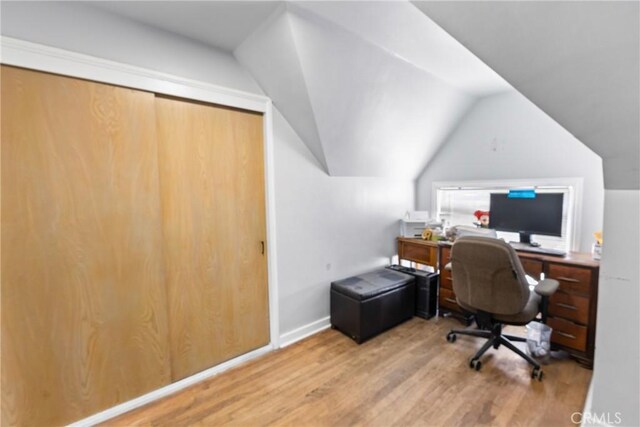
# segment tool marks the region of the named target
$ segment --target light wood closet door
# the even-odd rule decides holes
[[[173,379],[177,380],[269,343],[269,327],[266,255],[263,251],[266,237],[263,148],[263,123],[261,114],[176,99],[157,97],[156,104],[159,144],[159,157],[166,277],[168,290],[171,357]]]
[[[169,383],[170,375],[165,289],[163,285],[162,250],[154,95],[132,90],[4,66],[2,70],[1,152],[2,352],[2,425],[47,426],[71,422]]]

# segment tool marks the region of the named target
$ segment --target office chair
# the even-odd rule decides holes
[[[531,377],[542,381],[543,374],[540,364],[513,344],[512,341],[525,342],[526,338],[503,334],[501,325],[525,325],[535,319],[538,313],[542,314],[540,321],[545,321],[548,299],[557,289],[559,285],[558,281],[551,279],[540,280],[531,292],[521,263],[514,249],[502,240],[484,237],[459,237],[452,246],[450,263],[444,268],[452,270],[453,287],[458,303],[462,308],[474,314],[479,329],[451,330],[446,337],[449,342],[455,342],[457,334],[488,338],[486,342],[470,361],[470,367],[478,371],[482,366],[480,358],[492,345],[495,350],[503,345],[527,360],[533,367]]]

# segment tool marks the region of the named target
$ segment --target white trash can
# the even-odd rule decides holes
[[[542,363],[548,363],[550,359],[550,345],[552,328],[545,324],[533,321],[526,325],[527,331],[527,353]]]

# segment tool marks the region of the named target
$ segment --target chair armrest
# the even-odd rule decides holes
[[[552,279],[544,279],[535,286],[534,291],[538,294],[544,297],[548,297],[555,293],[559,286],[559,281]]]
[[[445,270],[450,271],[452,270],[452,265],[450,261],[449,263],[447,263],[444,267]]]

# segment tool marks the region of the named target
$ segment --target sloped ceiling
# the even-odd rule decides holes
[[[603,158],[605,189],[640,189],[640,2],[597,2],[578,1],[542,2],[413,2],[416,6],[502,76],[519,91],[580,140]]]
[[[485,94],[510,89],[507,83],[410,4],[402,2],[305,2],[285,5],[234,51],[235,56],[245,65],[330,174],[336,176],[389,176],[414,179],[437,150],[448,134],[476,98]]]
[[[232,52],[249,69],[328,173],[335,175],[386,175],[415,178],[476,98],[499,91],[517,89],[604,159],[605,188],[640,188],[640,82],[639,2],[582,1],[576,2],[376,2],[259,2],[128,1],[124,2],[68,2],[69,6],[80,3]]]
[[[275,105],[303,140],[314,155],[326,170],[328,169],[322,145],[316,124],[315,117],[307,88],[289,16],[281,9],[266,22],[235,50],[235,57],[250,70],[262,88],[270,97]]]
[[[263,1],[139,1],[92,1],[87,4],[129,18],[142,23],[176,33],[227,51],[231,51],[236,47],[266,19],[271,15],[281,2]]]
[[[410,3],[405,1],[275,2],[193,2],[189,1],[111,2],[86,2],[94,7],[229,51],[249,70],[264,91],[302,139],[327,173],[336,176],[388,176],[404,179],[415,179],[477,98],[498,91],[513,90],[508,83]]]

